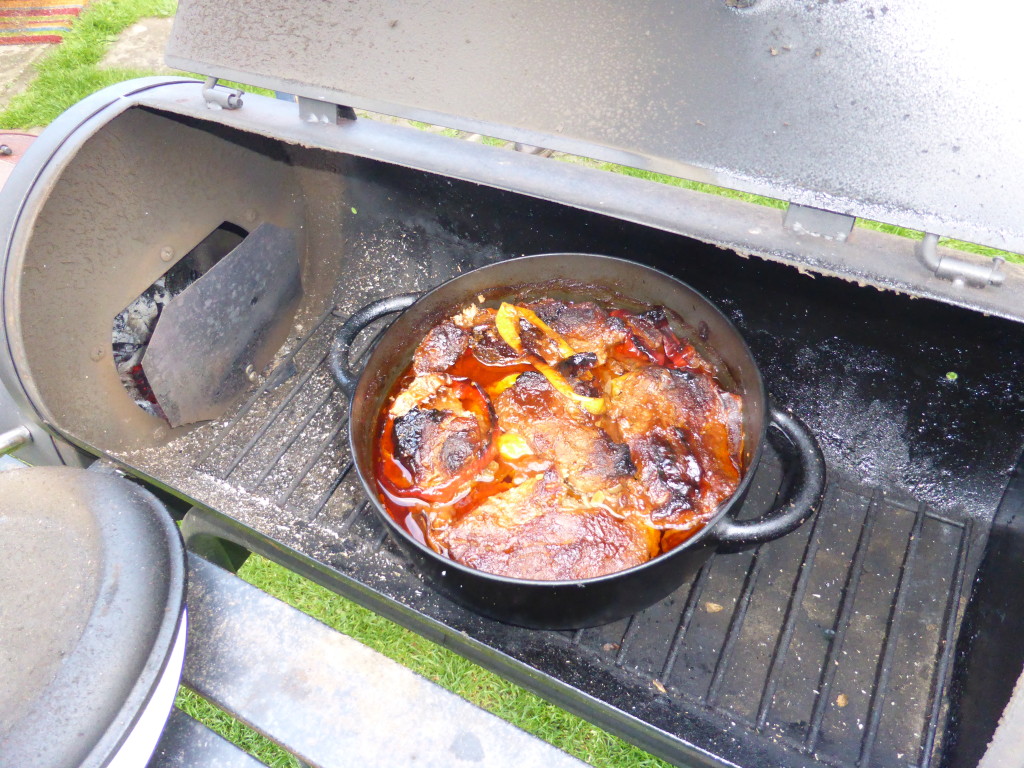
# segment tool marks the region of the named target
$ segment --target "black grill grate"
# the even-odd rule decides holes
[[[625,710],[620,701],[632,699],[655,711],[666,708],[706,723],[707,728],[756,734],[787,762],[830,765],[928,766],[940,734],[954,642],[963,602],[972,536],[971,522],[940,514],[926,505],[893,501],[880,491],[859,486],[833,470],[821,514],[796,533],[750,552],[715,555],[692,581],[658,605],[616,624],[569,633],[510,630],[462,612],[426,590],[407,569],[366,501],[348,456],[346,401],[324,365],[331,340],[343,318],[332,312],[321,317],[278,363],[275,373],[244,402],[192,461],[193,475],[232,485],[247,504],[280,509],[292,534],[278,532],[275,537],[335,569],[338,589],[366,600],[366,586],[421,616],[447,624],[464,645],[480,639],[513,658],[528,676],[539,671],[551,685],[577,685],[572,677],[610,677],[622,686],[617,695],[603,697],[608,708]],[[777,458],[769,454],[756,478],[747,508],[757,510],[772,502],[782,474]],[[672,717],[651,717],[643,727],[665,731],[678,748],[658,751],[683,761],[693,734],[672,723]],[[563,674],[549,656],[552,648],[576,662],[572,674]],[[391,570],[390,582],[380,583],[381,570]]]

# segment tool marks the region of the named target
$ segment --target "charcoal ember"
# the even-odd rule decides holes
[[[152,415],[163,416],[141,367],[141,362],[162,311],[173,296],[166,288],[165,278],[161,277],[114,318],[112,329],[112,348],[115,365],[122,383],[138,406]]]

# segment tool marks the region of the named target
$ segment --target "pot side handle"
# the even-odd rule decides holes
[[[344,323],[338,331],[332,344],[328,361],[329,370],[345,394],[351,396],[359,377],[359,373],[350,370],[350,354],[352,345],[359,333],[374,321],[386,315],[405,310],[419,299],[422,293],[410,293],[389,297],[372,302],[353,313]]]
[[[782,491],[773,508],[757,519],[746,521],[737,521],[725,518],[715,532],[723,550],[736,549],[757,545],[780,537],[796,529],[817,510],[823,497],[825,482],[825,462],[816,440],[804,424],[795,416],[773,406],[770,410],[770,432],[779,436],[771,441],[781,454],[786,467]]]

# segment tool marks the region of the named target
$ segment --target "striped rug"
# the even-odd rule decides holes
[[[7,0],[0,0],[0,45],[60,43],[88,0]]]

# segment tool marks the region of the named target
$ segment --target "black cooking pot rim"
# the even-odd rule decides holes
[[[591,578],[568,580],[545,580],[508,577],[469,567],[438,553],[409,534],[383,509],[372,481],[364,476],[358,465],[354,429],[349,428],[349,446],[359,478],[371,503],[387,526],[407,543],[456,572],[475,578],[483,577],[498,584],[532,587],[583,587],[619,580],[626,574],[637,574],[660,565],[665,559],[696,547],[713,535],[713,530],[727,515],[734,505],[744,499],[760,461],[770,418],[765,385],[758,366],[743,336],[719,308],[699,291],[680,279],[654,267],[622,258],[598,254],[565,252],[555,253],[527,254],[486,265],[451,278],[425,292],[406,312],[435,293],[464,278],[513,261],[576,257],[620,263],[630,268],[646,270],[679,284],[704,302],[708,309],[719,316],[736,338],[741,348],[752,364],[758,395],[765,406],[765,414],[760,425],[756,443],[745,473],[735,491],[719,507],[702,529],[678,546],[636,566]],[[350,398],[354,396],[359,386],[353,388]],[[367,369],[359,372],[360,379]],[[388,331],[377,340],[382,340]]]

